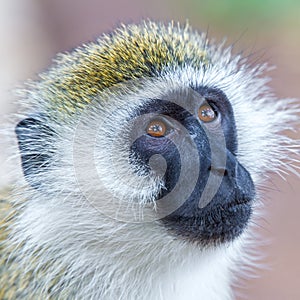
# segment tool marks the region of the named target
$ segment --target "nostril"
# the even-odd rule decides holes
[[[208,171],[214,173],[215,175],[224,176],[228,176],[228,172],[227,169],[222,168],[218,168],[211,166],[209,166]]]

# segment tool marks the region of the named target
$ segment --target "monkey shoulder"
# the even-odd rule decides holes
[[[27,255],[22,250],[22,245],[15,246],[12,242],[11,229],[13,228],[16,221],[17,211],[13,204],[12,197],[12,189],[7,188],[0,190],[0,300],[9,300],[22,299],[27,300],[31,299],[46,300],[53,300],[58,298],[58,296],[52,289],[57,278],[50,282],[47,286],[46,291],[43,287],[43,277],[46,275],[44,270],[35,269],[36,263],[34,256],[30,256],[30,261],[25,262],[30,264],[27,271],[21,265],[21,261],[23,261],[23,255]],[[59,299],[63,299],[67,298],[66,296],[60,294]]]
[[[11,188],[6,188],[1,190],[0,191],[0,300],[21,299],[21,298],[25,299],[26,290],[30,282],[31,274],[25,274],[19,266],[16,254],[14,254],[13,247],[10,242],[10,229],[13,224],[15,218],[16,212],[12,204],[11,197]]]

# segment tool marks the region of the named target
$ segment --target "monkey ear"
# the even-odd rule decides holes
[[[38,118],[32,117],[26,118],[18,123],[15,129],[16,134],[18,139],[18,144],[20,152],[23,171],[26,179],[32,187],[37,188],[41,186],[43,178],[42,173],[46,171],[49,167],[51,163],[51,159],[53,152],[53,141],[54,131],[48,126],[44,124],[45,120],[39,116]]]

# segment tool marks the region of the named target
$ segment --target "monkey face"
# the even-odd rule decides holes
[[[255,194],[254,184],[249,173],[240,163],[237,158],[238,147],[236,126],[232,106],[224,93],[219,89],[202,86],[190,87],[174,87],[167,92],[167,88],[151,94],[143,92],[132,99],[132,94],[128,94],[123,101],[118,96],[116,100],[110,99],[111,106],[103,108],[100,101],[93,104],[92,109],[86,111],[84,115],[79,117],[69,134],[74,135],[75,139],[64,137],[73,148],[66,151],[57,151],[63,146],[56,141],[53,152],[60,153],[71,152],[74,158],[57,155],[60,165],[72,159],[75,167],[75,177],[82,193],[86,194],[88,201],[101,212],[120,221],[156,222],[174,237],[203,246],[231,241],[242,233],[248,222],[252,211],[252,204]],[[23,168],[33,187],[42,190],[42,184],[34,174],[51,168],[52,155],[48,153],[30,154],[25,151],[28,146],[25,135],[30,135],[37,145],[46,136],[50,140],[55,134],[51,128],[46,127],[41,119],[29,118],[19,123],[16,130],[22,155]],[[116,214],[120,209],[127,214]],[[107,200],[108,205],[103,205],[103,199]]]
[[[179,238],[202,244],[206,244],[230,241],[240,235],[248,223],[252,210],[251,206],[255,195],[255,188],[249,172],[240,164],[236,156],[238,150],[236,128],[232,107],[224,93],[219,90],[202,87],[183,92],[174,92],[159,99],[153,99],[137,111],[137,115],[146,117],[138,119],[134,127],[138,133],[132,144],[132,162],[137,170],[145,170],[159,174],[163,174],[164,187],[157,196],[157,213],[162,216],[160,223]],[[184,178],[179,174],[184,171]],[[165,159],[165,165],[161,159]]]

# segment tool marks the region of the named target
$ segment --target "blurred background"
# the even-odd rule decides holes
[[[209,35],[218,39],[228,36],[228,43],[235,43],[236,51],[245,50],[247,54],[254,53],[259,61],[266,61],[278,67],[271,73],[273,80],[271,84],[279,97],[300,98],[300,1],[296,0],[225,0],[221,1],[187,0],[183,1],[175,0],[128,0],[122,1],[108,0],[14,0],[4,1],[0,1],[0,127],[4,127],[10,113],[16,110],[14,103],[15,99],[12,91],[28,78],[35,79],[37,74],[47,68],[56,53],[69,50],[84,42],[92,40],[102,33],[107,32],[122,22],[137,22],[144,18],[167,21],[172,20],[184,22],[188,20],[192,27],[205,32],[209,27]],[[272,191],[265,196],[266,214],[260,225],[261,238],[257,243],[259,252],[267,254],[262,263],[266,267],[257,271],[257,276],[242,282],[236,289],[237,299],[266,299],[279,300],[283,299],[296,300],[300,299],[300,196],[300,181],[294,176],[288,176],[285,182],[274,175],[270,180]],[[5,185],[11,180],[7,174],[6,147],[0,142],[0,185]],[[293,136],[300,138],[299,127]]]

